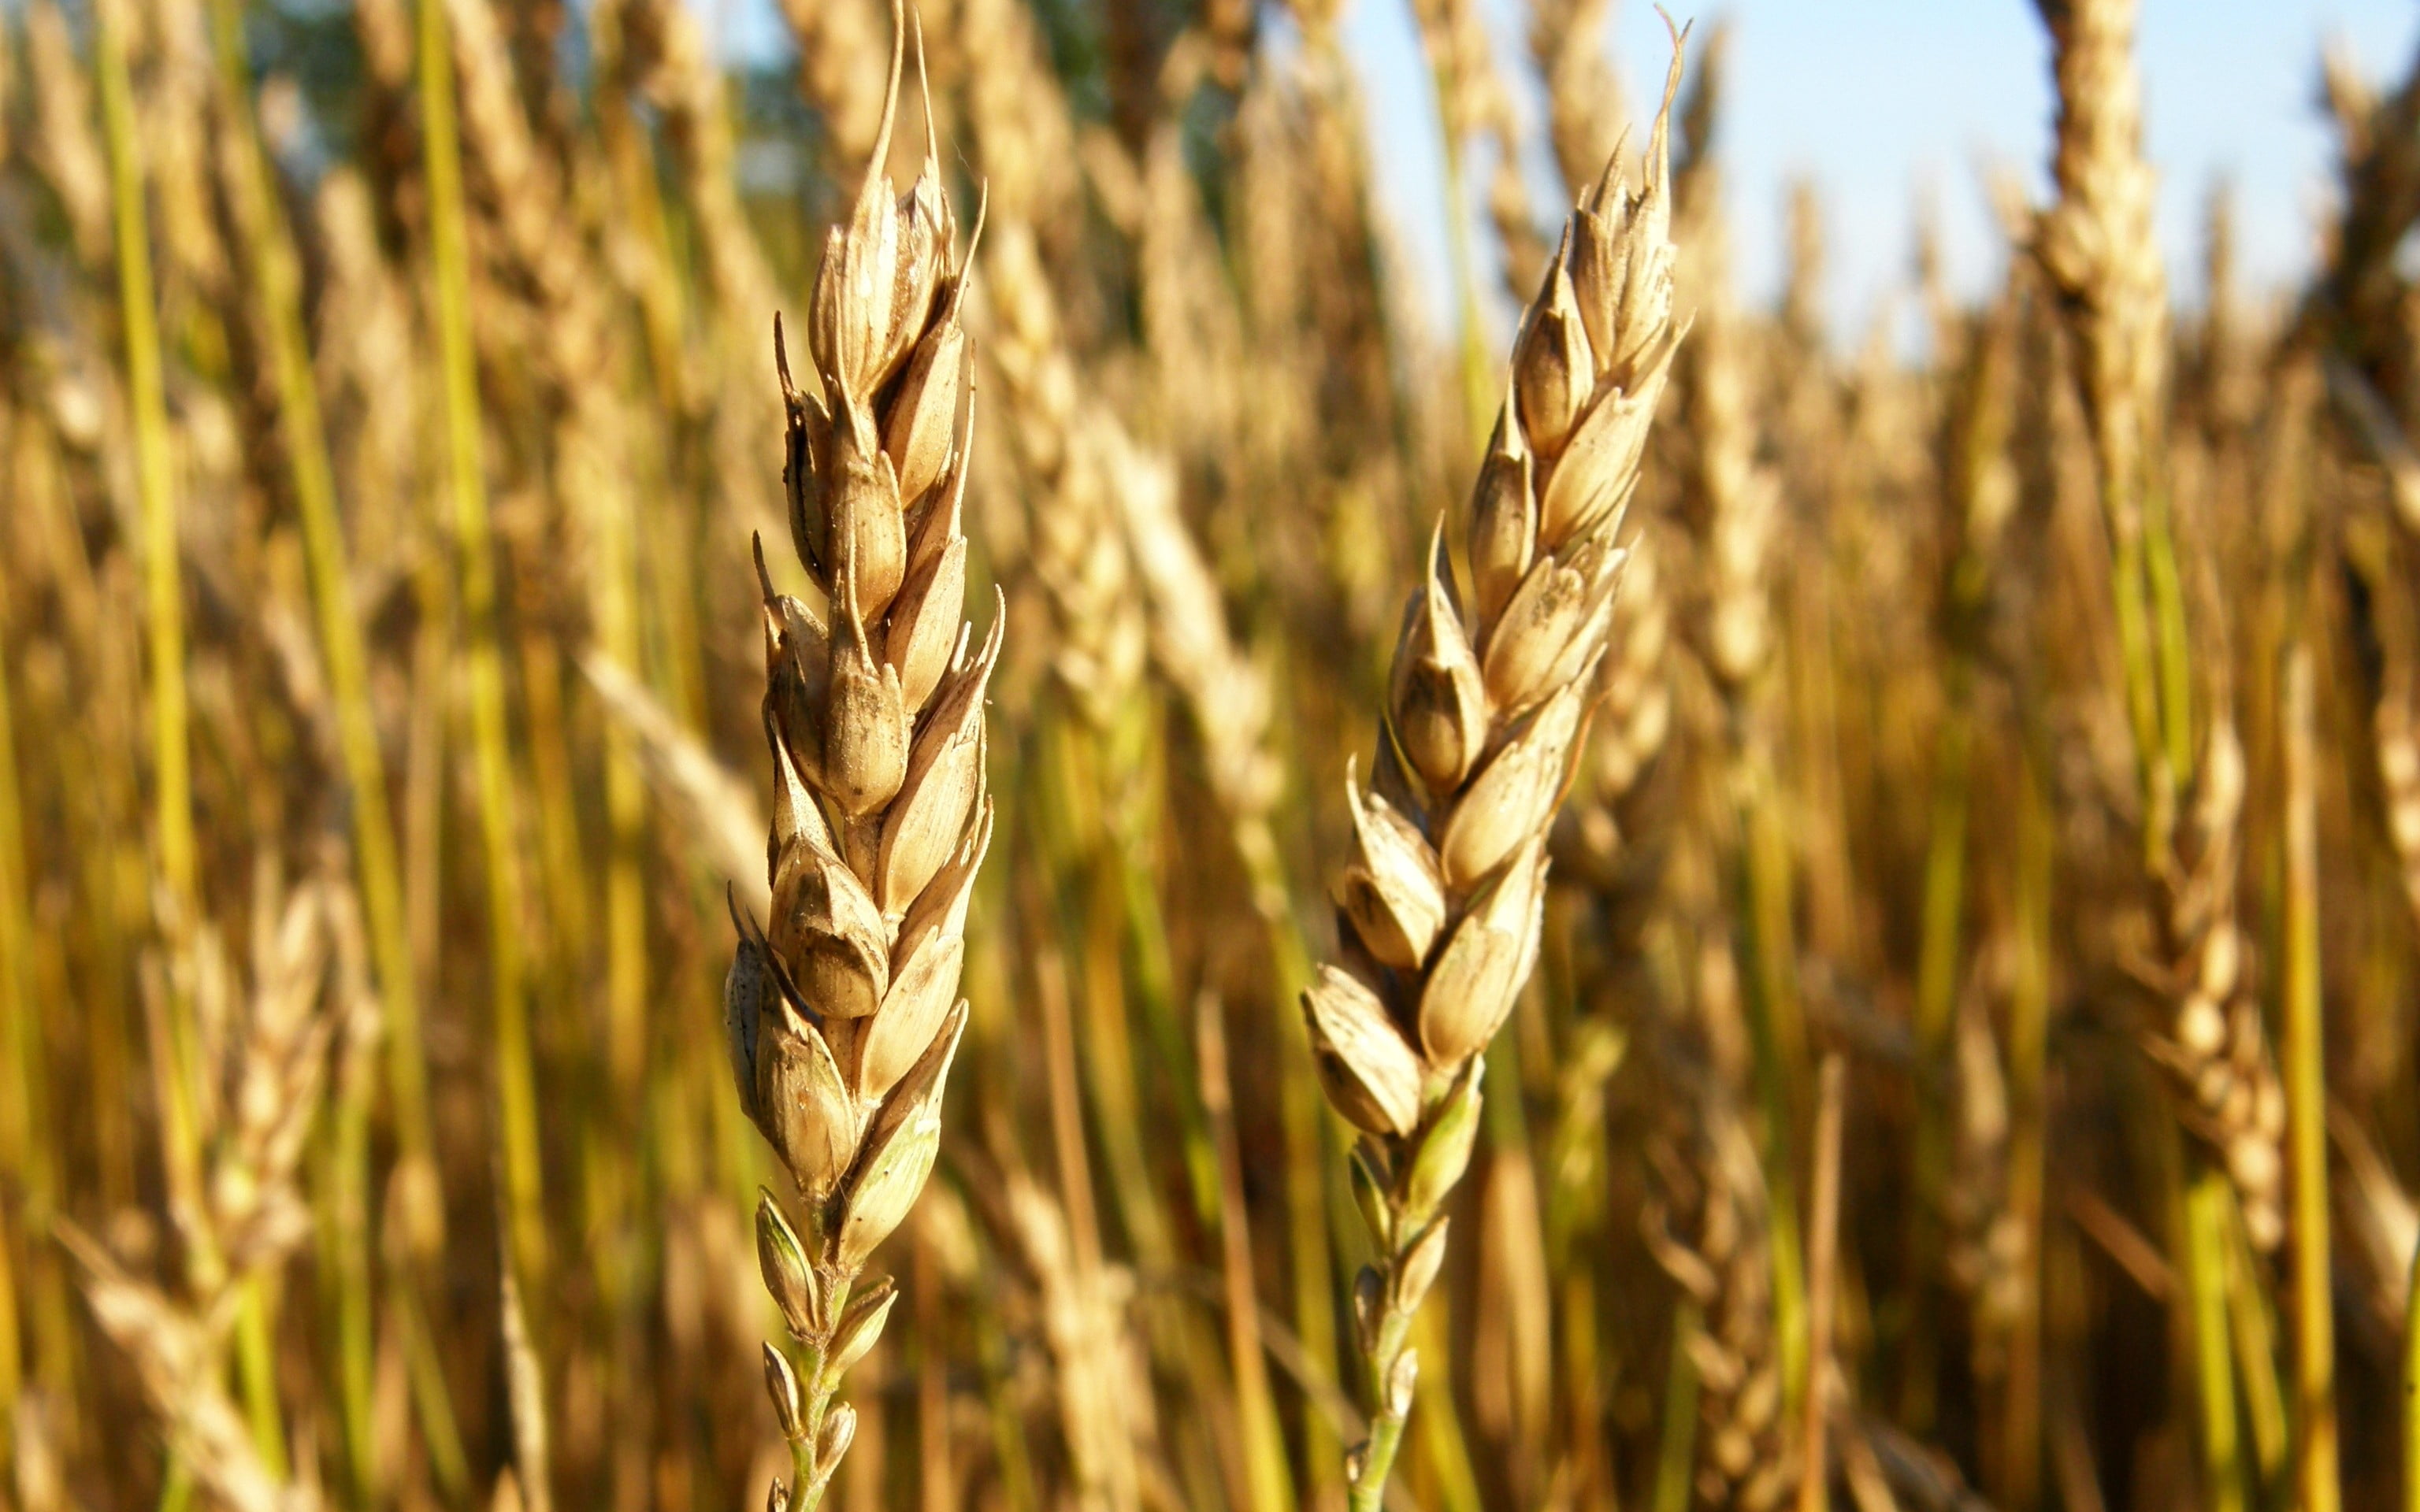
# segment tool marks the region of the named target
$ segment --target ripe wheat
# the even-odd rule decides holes
[[[1615,544],[1682,329],[1673,307],[1667,135],[1670,85],[1635,192],[1617,176],[1618,157],[1574,211],[1515,344],[1508,394],[1471,501],[1466,540],[1473,596],[1466,611],[1439,526],[1403,619],[1370,790],[1347,778],[1357,849],[1338,888],[1342,961],[1322,966],[1303,999],[1317,1065],[1330,1100],[1365,1134],[1353,1157],[1354,1186],[1379,1253],[1354,1288],[1358,1336],[1374,1400],[1371,1437],[1347,1457],[1356,1512],[1377,1507],[1411,1404],[1419,1366],[1407,1335],[1446,1254],[1445,1199],[1463,1175],[1478,1129],[1482,1051],[1511,1011],[1538,953],[1548,832],[1608,637],[1624,554]]]
[[[758,548],[768,666],[764,722],[774,763],[775,808],[768,851],[772,912],[764,932],[745,921],[724,994],[731,1058],[743,1106],[789,1170],[804,1206],[803,1236],[768,1192],[757,1208],[758,1253],[765,1281],[804,1354],[803,1368],[768,1343],[766,1378],[794,1462],[791,1483],[773,1491],[773,1506],[816,1507],[855,1432],[855,1410],[832,1402],[844,1373],[877,1341],[897,1295],[889,1278],[860,1284],[865,1263],[920,1195],[939,1151],[943,1088],[968,1013],[956,995],[969,896],[992,832],[985,773],[985,689],[1001,646],[1000,620],[978,649],[962,619],[968,546],[960,529],[973,422],[962,311],[968,271],[954,251],[957,229],[929,138],[923,171],[906,194],[895,194],[882,167],[896,113],[903,47],[896,45],[872,162],[849,222],[831,230],[814,291],[808,337],[816,387],[796,389],[776,331],[789,424],[785,463],[792,542],[830,614],[774,588]]]

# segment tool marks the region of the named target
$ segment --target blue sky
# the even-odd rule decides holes
[[[1795,175],[1812,176],[1825,209],[1834,335],[1852,341],[1891,291],[1908,286],[1916,195],[1929,190],[1937,204],[1951,280],[1968,293],[1985,287],[1996,273],[1998,242],[1982,186],[1981,165],[2005,162],[2044,193],[2052,107],[2047,45],[2031,6],[2023,0],[1731,0],[1716,8],[1673,8],[1678,20],[1729,18],[1732,28],[1722,135],[1739,280],[1749,298],[1770,299],[1780,282],[1785,187]],[[2410,0],[2145,0],[2139,44],[2147,88],[2147,149],[2161,174],[2159,230],[2180,300],[2198,301],[2201,233],[2209,190],[2224,175],[2235,185],[2242,275],[2256,290],[2289,287],[2310,268],[2328,195],[2334,147],[2317,89],[2323,44],[2344,45],[2374,82],[2400,76],[2420,36],[2420,7]],[[1364,83],[1373,132],[1394,162],[1381,185],[1415,276],[1430,287],[1444,287],[1444,208],[1435,172],[1439,139],[1405,0],[1355,0],[1348,41]],[[1621,0],[1611,42],[1634,111],[1653,100],[1669,51],[1662,22],[1645,0]],[[1499,66],[1527,67],[1520,0],[1482,0]],[[1521,100],[1534,124],[1542,110],[1525,72]]]
[[[1680,20],[1729,18],[1732,34],[1723,135],[1738,276],[1748,298],[1768,299],[1779,283],[1784,186],[1796,175],[1812,176],[1825,207],[1830,265],[1829,307],[1837,337],[1852,341],[1892,291],[1907,286],[1916,195],[1929,190],[1938,207],[1951,279],[1971,293],[1994,278],[1998,247],[1981,184],[1981,164],[2007,163],[2042,192],[2052,111],[2046,46],[2028,0],[1730,0],[1697,10],[1672,0]],[[2162,176],[2159,229],[2180,301],[2197,302],[2203,205],[2222,175],[2236,186],[2241,268],[2255,289],[2286,289],[2309,268],[2328,197],[2333,147],[2317,93],[2322,46],[2344,45],[2374,82],[2401,75],[2420,37],[2420,2],[2393,0],[2145,0],[2140,39],[2149,152]],[[1406,0],[1350,0],[1344,39],[1365,92],[1383,205],[1396,224],[1408,272],[1444,316],[1446,239],[1434,104]],[[1664,27],[1647,0],[1620,0],[1611,46],[1635,109],[1653,100],[1668,53]],[[1513,72],[1529,126],[1542,117],[1523,44],[1523,0],[1481,0],[1499,65]],[[693,0],[734,52],[780,44],[772,0]],[[1534,172],[1543,194],[1550,177],[1542,151]]]

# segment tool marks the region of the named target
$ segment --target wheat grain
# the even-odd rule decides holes
[[[903,46],[895,46],[876,155],[848,222],[830,232],[809,314],[814,388],[795,388],[776,330],[789,424],[785,467],[793,544],[830,616],[773,588],[758,553],[768,654],[764,718],[775,767],[775,810],[767,856],[773,903],[767,931],[746,924],[725,991],[726,1027],[741,1103],[795,1179],[808,1221],[801,1238],[768,1193],[757,1210],[764,1278],[806,1355],[804,1376],[768,1344],[768,1380],[793,1458],[792,1483],[776,1498],[809,1510],[817,1505],[855,1431],[854,1411],[831,1404],[843,1372],[876,1340],[896,1293],[888,1279],[857,1288],[863,1264],[915,1202],[938,1155],[942,1088],[967,1019],[956,995],[970,891],[991,834],[985,777],[984,692],[1001,646],[1000,621],[978,649],[961,620],[968,552],[960,523],[973,424],[962,310],[968,272],[954,252],[956,225],[929,138],[922,175],[900,195],[880,165],[895,118]]]

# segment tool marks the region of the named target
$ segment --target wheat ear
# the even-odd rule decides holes
[[[1406,1335],[1446,1253],[1445,1199],[1463,1175],[1478,1128],[1482,1051],[1513,1005],[1539,950],[1546,837],[1609,633],[1623,554],[1615,544],[1682,329],[1674,314],[1667,138],[1670,85],[1637,193],[1609,165],[1573,213],[1516,339],[1507,398],[1471,500],[1466,545],[1473,590],[1466,608],[1439,529],[1404,614],[1369,792],[1347,780],[1357,844],[1339,888],[1341,959],[1322,966],[1303,999],[1317,1066],[1330,1102],[1365,1134],[1353,1157],[1353,1184],[1379,1256],[1356,1280],[1357,1335],[1374,1397],[1371,1437],[1347,1456],[1355,1512],[1377,1509],[1412,1401],[1418,1365]]]
[[[2189,1129],[2209,1143],[2235,1188],[2253,1245],[2269,1251],[2282,1239],[2284,1096],[2245,973],[2233,891],[2244,779],[2242,756],[2226,709],[2216,708],[2196,753],[2185,707],[2184,633],[2161,466],[2169,344],[2165,279],[2151,231],[2152,174],[2140,156],[2140,83],[2133,59],[2134,0],[2040,0],[2053,44],[2061,101],[2055,171],[2061,197],[2041,221],[2038,253],[2061,302],[2071,333],[2111,548],[2129,708],[2144,785],[2145,856],[2156,889],[2161,976],[2170,1024],[2149,1046],[2176,1077]]]
[[[775,333],[789,423],[784,471],[794,548],[829,607],[829,617],[772,587],[757,543],[768,663],[763,714],[775,768],[775,809],[768,852],[772,908],[763,932],[746,920],[725,991],[726,1032],[742,1105],[791,1173],[805,1208],[802,1235],[769,1192],[760,1197],[756,1234],[763,1278],[804,1353],[803,1368],[772,1344],[764,1350],[768,1382],[793,1459],[792,1482],[771,1491],[771,1507],[816,1507],[855,1430],[855,1412],[832,1401],[844,1372],[876,1341],[896,1295],[889,1278],[858,1285],[868,1256],[906,1217],[938,1157],[941,1091],[968,1015],[957,995],[969,894],[990,836],[983,696],[1001,647],[1000,621],[978,649],[962,617],[968,548],[960,526],[972,421],[963,304],[967,267],[953,258],[956,226],[930,140],[919,179],[896,195],[882,166],[896,112],[902,54],[894,45],[881,130],[851,219],[830,233],[812,299],[809,344],[816,384],[794,387],[778,321]]]

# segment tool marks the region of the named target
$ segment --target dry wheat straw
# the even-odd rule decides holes
[[[111,246],[113,206],[105,150],[93,127],[94,108],[88,76],[78,63],[69,24],[55,0],[34,0],[23,11],[27,61],[32,84],[33,131],[24,146],[25,154],[57,199],[78,255],[90,266],[105,266]]]
[[[2350,54],[2332,48],[2324,57],[2324,89],[2338,125],[2339,178],[2344,192],[2322,271],[2299,311],[2300,339],[2322,341],[2346,352],[2369,380],[2408,402],[2415,370],[2406,313],[2410,285],[2395,255],[2420,212],[2420,57],[2415,57],[2402,82],[2383,100],[2376,99]]]
[[[1032,577],[1051,614],[1050,669],[1080,717],[1096,731],[1111,728],[1140,681],[1149,645],[1142,608],[1108,472],[1109,421],[1084,403],[1078,369],[1065,345],[1033,232],[1003,201],[983,257],[988,310],[994,318],[989,353],[1002,382],[1005,401],[1018,417],[1009,442],[1021,469],[1032,481],[1027,516]]]
[[[854,1410],[831,1401],[844,1372],[876,1340],[897,1293],[888,1278],[858,1288],[864,1262],[915,1202],[938,1156],[942,1088],[967,1019],[957,990],[966,908],[992,828],[985,784],[984,693],[1001,644],[999,620],[979,648],[961,619],[968,554],[960,524],[973,424],[962,310],[968,271],[954,251],[957,229],[929,134],[923,171],[906,194],[895,194],[882,163],[896,114],[905,30],[895,45],[872,162],[849,220],[830,232],[811,304],[807,342],[814,385],[798,390],[782,353],[792,544],[828,609],[776,592],[759,561],[768,651],[764,720],[775,767],[775,810],[767,856],[773,903],[766,932],[745,923],[724,997],[732,1061],[742,1104],[795,1179],[807,1221],[802,1238],[768,1192],[758,1205],[758,1247],[765,1281],[804,1352],[803,1373],[782,1350],[766,1347],[767,1381],[793,1457],[792,1481],[775,1489],[773,1506],[817,1506],[857,1427]]]
[[[2420,1508],[2420,1247],[2415,1247],[2411,1268],[2405,1316],[2400,1381],[2403,1396],[2402,1455],[2406,1509]]]
[[[1701,1016],[1743,1015],[1754,1051],[1748,1080],[1730,1078],[1729,1096],[1753,1099],[1762,1186],[1750,1197],[1770,1273],[1745,1299],[1705,1309],[1706,1326],[1740,1331],[1725,1347],[1775,1360],[1785,1407],[1799,1403],[1805,1384],[1807,1328],[1794,1158],[1807,1054],[1798,997],[1792,864],[1782,818],[1772,714],[1776,642],[1770,582],[1783,503],[1780,476],[1763,455],[1755,407],[1752,332],[1730,286],[1729,226],[1721,206],[1720,157],[1714,148],[1729,35],[1719,27],[1702,53],[1699,75],[1681,113],[1685,165],[1676,178],[1675,212],[1690,253],[1686,281],[1695,312],[1692,340],[1678,371],[1682,446],[1678,514],[1692,548],[1694,574],[1683,629],[1717,701],[1716,767],[1706,811],[1723,839],[1711,858],[1737,901],[1735,920],[1708,919],[1714,937],[1728,936],[1723,970],[1700,967]],[[1699,1444],[1698,1464],[1726,1442],[1726,1413],[1760,1441],[1768,1433],[1761,1397],[1711,1387],[1698,1415],[1712,1442]]]
[[[976,1189],[979,1205],[1032,1287],[1039,1332],[1053,1366],[1053,1393],[1079,1506],[1129,1510],[1137,1506],[1145,1476],[1157,1471],[1139,1462],[1139,1451],[1149,1452],[1155,1438],[1147,1365],[1128,1321],[1136,1279],[1125,1266],[1087,1263],[1078,1252],[1078,1230],[1066,1211],[1026,1173],[1011,1167],[1001,1181],[981,1183]]]
[[[1466,1166],[1479,1124],[1481,1053],[1509,1012],[1538,952],[1546,836],[1609,632],[1623,554],[1614,545],[1681,330],[1673,309],[1667,135],[1669,85],[1636,193],[1610,165],[1574,212],[1514,347],[1507,399],[1473,494],[1467,535],[1472,594],[1466,610],[1438,525],[1399,637],[1370,791],[1348,779],[1357,846],[1338,891],[1342,961],[1324,966],[1303,998],[1317,1064],[1331,1102],[1365,1134],[1352,1162],[1355,1188],[1379,1253],[1355,1285],[1356,1315],[1374,1407],[1372,1436],[1347,1458],[1357,1512],[1377,1508],[1412,1403],[1418,1367],[1407,1335],[1446,1252],[1444,1202]]]

